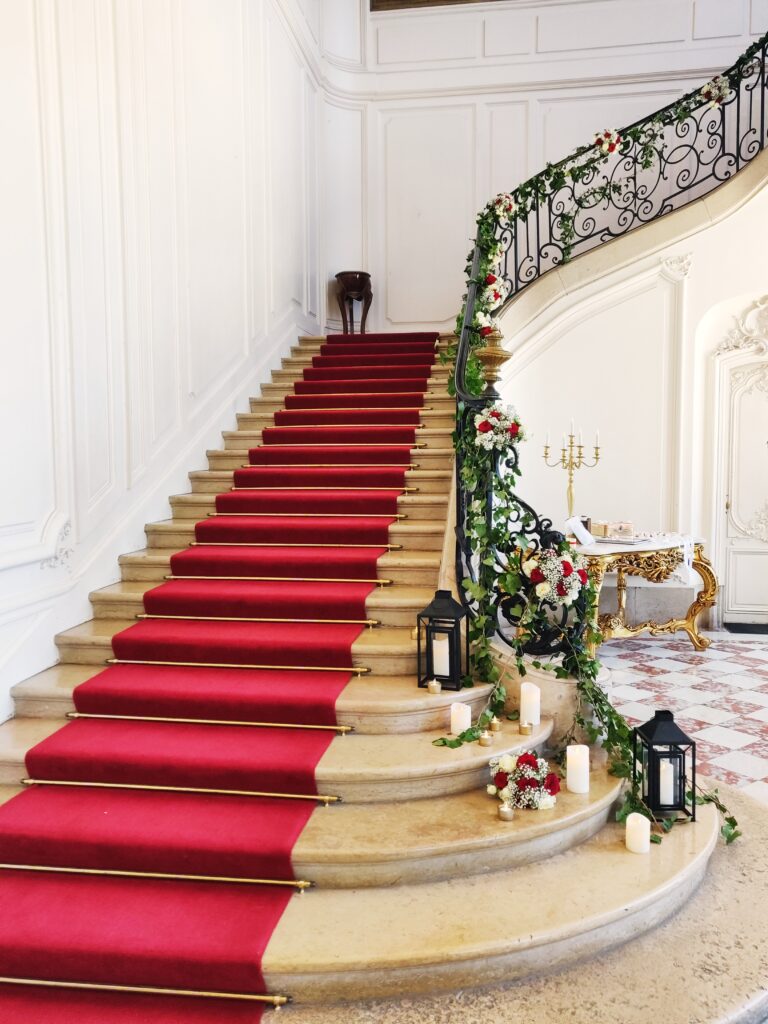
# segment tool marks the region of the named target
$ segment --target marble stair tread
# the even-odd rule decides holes
[[[646,856],[630,854],[624,847],[624,829],[613,822],[586,842],[554,857],[499,872],[388,888],[320,889],[289,904],[264,953],[263,970],[269,990],[290,992],[297,1003],[414,995],[515,980],[558,969],[574,961],[609,950],[655,926],[683,905],[701,881],[718,836],[719,819],[714,807],[703,807],[696,826],[679,826]]]
[[[561,792],[554,809],[533,813],[519,812],[512,824],[499,821],[496,800],[488,796],[482,787],[463,793],[430,799],[371,804],[345,804],[333,809],[333,816],[314,813],[295,845],[292,858],[296,874],[313,879],[320,886],[348,888],[408,884],[501,870],[557,854],[589,838],[607,822],[623,784],[601,767],[592,771],[589,795]]]
[[[446,526],[444,520],[419,519],[408,521],[395,521],[389,528],[389,542],[393,544],[402,543],[404,538],[409,539],[424,536],[430,537],[436,535],[444,538]],[[156,531],[160,533],[178,533],[185,535],[184,542],[189,543],[195,539],[195,521],[188,519],[167,519],[148,523],[145,527],[145,531]],[[351,519],[357,518],[351,515]]]
[[[25,759],[27,751],[59,729],[64,723],[60,720],[36,718],[13,718],[0,725],[0,785],[17,785],[26,776]]]
[[[386,553],[379,558],[377,564],[380,569],[395,566],[419,568],[424,567],[439,567],[440,561],[439,553],[429,551],[425,552],[409,550],[403,550]],[[158,548],[145,548],[119,556],[121,562],[138,559],[164,567],[168,570],[170,565],[170,558],[173,553],[172,549]]]
[[[447,714],[451,703],[460,697],[461,701],[484,705],[493,688],[488,684],[479,684],[460,693],[446,690],[436,695],[428,694],[426,689],[418,687],[414,675],[379,676],[371,674],[365,676],[353,677],[338,699],[336,709],[340,715],[354,714],[389,715],[400,713],[406,714],[429,708],[441,708]],[[66,710],[73,709],[72,696],[74,688],[103,670],[103,666],[58,663],[15,685],[11,691],[15,700],[39,699],[66,703]]]
[[[318,764],[315,773],[319,788],[338,795],[346,802],[372,803],[391,802],[394,792],[401,800],[430,798],[466,791],[487,784],[488,760],[492,754],[510,753],[515,754],[542,746],[551,734],[553,722],[545,719],[530,736],[521,737],[516,726],[505,722],[501,732],[496,734],[493,749],[474,743],[466,744],[456,749],[435,746],[432,741],[447,734],[446,728],[428,732],[378,735],[358,735],[333,740]]]
[[[397,500],[397,512],[407,516],[410,521],[416,521],[423,518],[427,519],[446,514],[449,498],[444,494],[428,492],[413,494],[401,494]],[[183,509],[184,516],[195,520],[203,518],[210,512],[215,511],[215,495],[211,493],[188,492],[184,494],[171,496],[170,502],[175,517],[178,519]]]

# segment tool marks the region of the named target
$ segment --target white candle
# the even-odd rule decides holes
[[[640,813],[633,812],[626,818],[626,828],[625,841],[627,850],[633,853],[644,854],[650,851],[650,820]]]
[[[429,694],[437,694],[441,693],[442,687],[441,683],[437,679],[428,680],[427,687]]]
[[[545,442],[545,446],[548,447],[550,446],[550,434],[548,430],[547,432]]]
[[[472,717],[470,705],[459,702],[455,702],[451,704],[450,717],[450,731],[452,735],[458,735],[471,727],[471,721]]]
[[[599,431],[600,430],[596,431],[595,440],[595,447],[599,447],[600,441],[600,435]]]
[[[539,688],[536,684],[528,682],[522,682],[520,689],[520,721],[534,725],[540,725],[540,705],[541,693]]]
[[[583,437],[581,427],[579,430],[578,438],[578,442],[580,446],[583,446]]]
[[[572,418],[570,422],[570,435],[573,436],[574,434],[574,419]]]
[[[659,800],[662,805],[672,805],[675,801],[674,770],[672,763],[666,757],[659,760]]]
[[[590,768],[589,759],[589,746],[575,744],[567,746],[566,757],[566,784],[567,790],[573,793],[585,794],[589,792],[590,784],[589,772]]]
[[[450,674],[449,639],[447,636],[438,635],[433,637],[432,642],[433,670],[435,676],[441,676],[448,677]]]

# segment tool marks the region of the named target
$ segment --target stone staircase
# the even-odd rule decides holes
[[[453,751],[431,743],[446,731],[450,703],[459,697],[480,711],[489,694],[484,684],[462,694],[430,695],[416,687],[415,615],[431,598],[438,582],[451,483],[453,403],[447,392],[447,369],[435,366],[407,483],[390,536],[394,548],[379,560],[380,583],[365,606],[372,623],[353,644],[353,663],[371,671],[350,681],[337,704],[338,724],[354,726],[355,734],[333,740],[317,769],[318,790],[342,796],[342,805],[316,809],[293,851],[296,875],[316,882],[317,890],[293,899],[267,947],[263,967],[269,991],[290,993],[298,1001],[332,1001],[435,991],[518,978],[595,954],[651,928],[684,903],[702,877],[718,831],[713,809],[704,807],[696,827],[677,829],[646,859],[625,852],[622,831],[609,820],[620,786],[605,770],[596,751],[589,795],[562,793],[552,811],[519,812],[513,824],[498,821],[495,802],[484,792],[489,754],[545,747],[553,725],[545,720],[531,737],[521,737],[515,724],[505,721],[492,750],[471,743]],[[321,345],[322,338],[305,336],[238,420],[238,430],[224,432],[222,449],[208,452],[209,469],[190,472],[191,492],[170,498],[172,519],[146,526],[147,548],[120,557],[121,581],[92,594],[94,618],[57,636],[60,663],[15,686],[16,718],[0,726],[0,801],[20,791],[25,751],[60,727],[73,708],[73,688],[99,671],[111,654],[111,637],[143,614],[142,594],[168,575],[170,555],[193,541],[193,523],[214,511],[214,496],[232,485],[232,471],[244,463],[291,384]]]

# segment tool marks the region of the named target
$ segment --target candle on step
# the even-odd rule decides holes
[[[567,747],[566,756],[566,784],[567,790],[573,793],[585,794],[589,792],[590,785],[589,772],[589,747],[585,745],[574,744]]]
[[[433,671],[436,676],[450,677],[449,637],[445,636],[441,636],[435,635],[432,640]]]
[[[482,731],[480,735],[479,740],[480,745],[484,746],[488,746],[492,745],[493,741],[493,734],[487,729]]]
[[[452,735],[458,735],[471,727],[471,705],[460,702],[455,702],[451,704],[450,717],[450,731]]]
[[[659,763],[659,801],[661,805],[672,805],[675,801],[674,769],[672,764],[667,758],[660,758]]]
[[[514,807],[506,802],[500,802],[498,809],[498,818],[504,821],[510,821],[514,819]]]
[[[522,682],[520,689],[520,721],[534,725],[540,725],[540,710],[541,692],[539,688],[536,684],[528,682]]]
[[[625,842],[627,850],[634,853],[643,854],[648,853],[650,849],[650,819],[639,813],[633,812],[626,818],[626,825]]]
[[[495,714],[490,720],[489,727],[491,732],[500,732],[502,727],[502,723]]]
[[[428,681],[427,686],[428,692],[431,694],[440,694],[442,690],[442,686],[438,679],[433,679]]]

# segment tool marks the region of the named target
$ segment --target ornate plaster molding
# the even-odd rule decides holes
[[[668,280],[674,283],[682,282],[687,277],[691,267],[692,261],[692,253],[689,252],[684,254],[663,258],[661,260],[661,274]]]
[[[72,530],[71,521],[67,520],[62,526],[58,534],[55,545],[54,553],[40,562],[41,569],[53,569],[66,567],[71,556],[74,550],[69,540]]]
[[[765,295],[755,301],[739,316],[735,318],[735,325],[716,349],[716,355],[722,355],[730,352],[755,348],[757,354],[768,353],[768,295]]]
[[[746,531],[748,535],[762,542],[768,543],[768,501],[766,501],[763,506],[751,520],[746,524]]]

